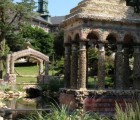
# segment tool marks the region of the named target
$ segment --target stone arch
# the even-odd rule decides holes
[[[64,35],[64,43],[71,43],[72,39],[72,35],[69,33],[68,33]]]
[[[109,33],[106,38],[106,42],[109,44],[106,44],[105,48],[106,46],[106,49],[110,49],[112,52],[116,52],[117,48],[117,42],[119,41],[119,37],[117,33]]]
[[[88,30],[84,31],[84,33],[83,33],[86,38],[88,38],[89,34],[91,35],[92,33],[95,37],[96,35],[98,39],[98,41],[102,41],[102,32],[98,29],[93,29],[95,30],[91,29],[86,29]]]
[[[128,33],[124,35],[124,39],[123,40],[124,44],[129,45],[133,45],[131,44],[137,43],[136,37],[132,34],[130,33]]]
[[[109,43],[115,43],[119,42],[119,35],[117,33],[113,32],[109,33],[106,37],[106,41]]]
[[[87,39],[92,40],[98,40],[99,42],[99,36],[98,32],[95,32],[93,31],[87,34]]]
[[[30,48],[16,52],[12,53],[13,59],[14,61],[18,59],[19,58],[26,56],[33,56],[41,59],[45,61],[45,62],[49,62],[49,57],[45,55],[38,51],[34,50]]]
[[[69,35],[67,38],[67,43],[71,43],[72,39],[73,38]]]
[[[138,37],[135,33],[131,32],[128,32],[124,34],[123,39],[124,44],[127,43],[131,43],[129,42],[134,43],[139,43],[138,38]]]
[[[80,37],[79,33],[75,33],[77,34],[74,34],[74,37],[73,42],[78,43],[79,43],[80,39]]]
[[[99,40],[99,36],[98,32],[92,31],[87,34],[87,38],[86,38],[88,41],[88,46],[92,47],[96,47],[97,43]]]
[[[7,72],[4,78],[5,81],[12,82],[10,81],[15,82],[16,80],[16,75],[14,73],[14,69],[15,61],[20,58],[29,56],[30,57],[35,59],[39,61],[41,66],[42,66],[42,61],[46,62],[45,63],[45,75],[48,75],[48,69],[49,57],[38,51],[34,50],[30,48],[23,50],[9,54],[7,56],[7,61],[6,59],[7,65]],[[41,72],[43,70],[39,71]],[[40,68],[42,69],[44,68]]]

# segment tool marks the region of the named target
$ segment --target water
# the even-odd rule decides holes
[[[22,98],[18,99],[14,98],[12,100],[12,98],[0,100],[2,102],[8,107],[10,111],[6,111],[0,112],[0,116],[5,117],[3,118],[7,118],[8,119],[3,119],[6,120],[19,120],[15,118],[18,116],[20,115],[18,114],[25,114],[30,113],[36,110],[41,111],[49,111],[50,108],[49,107],[50,103],[54,103],[52,102],[56,101],[51,98],[49,98],[45,96],[39,96],[41,97],[34,98],[30,99],[32,98]],[[9,114],[8,118],[7,116],[7,114]],[[4,120],[1,118],[0,118],[0,120]],[[10,112],[10,115],[9,113]]]

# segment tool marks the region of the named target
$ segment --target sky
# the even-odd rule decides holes
[[[77,7],[77,4],[81,1],[83,0],[48,0],[49,5],[48,3],[48,9],[51,16],[63,16],[69,14],[70,10],[71,9],[75,7],[76,5]],[[13,0],[16,2],[20,2],[22,0]],[[35,0],[36,3],[38,0]]]

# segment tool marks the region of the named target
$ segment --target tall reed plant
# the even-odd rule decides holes
[[[72,112],[70,111],[69,110],[67,106],[63,105],[60,107],[61,106],[57,106],[53,104],[52,106],[51,104],[51,111],[50,113],[40,114],[42,113],[32,114],[30,115],[25,117],[24,119],[17,119],[20,120],[111,120],[106,117],[102,116],[101,116],[97,114],[92,114],[85,112],[81,110],[77,110]]]
[[[115,119],[118,120],[140,120],[140,104],[139,103],[129,104],[131,103],[128,104],[127,102],[126,106],[127,107],[123,110],[121,106],[117,104],[116,105],[116,110]]]

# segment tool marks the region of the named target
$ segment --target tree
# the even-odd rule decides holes
[[[61,31],[56,34],[54,40],[55,38],[54,42],[54,46],[55,58],[58,59],[60,59],[63,55],[64,57],[64,31]]]
[[[22,0],[22,2],[20,3],[13,3],[13,1],[11,0],[0,0],[0,78],[2,78],[3,64],[3,57],[5,52],[5,48],[6,36],[10,34],[14,34],[14,33],[18,32],[25,21],[29,20],[30,16],[31,15],[34,4],[33,2],[30,2],[30,0]]]
[[[53,53],[53,45],[54,39],[52,34],[45,32],[42,28],[36,27],[32,27],[31,25],[27,25],[23,27],[22,32],[22,37],[28,41],[30,41],[30,42],[34,48],[35,49],[47,55],[51,56]]]
[[[98,53],[97,49],[93,48],[89,48],[88,53],[88,68],[90,69],[89,73],[92,77],[92,75],[97,75],[98,67]]]

